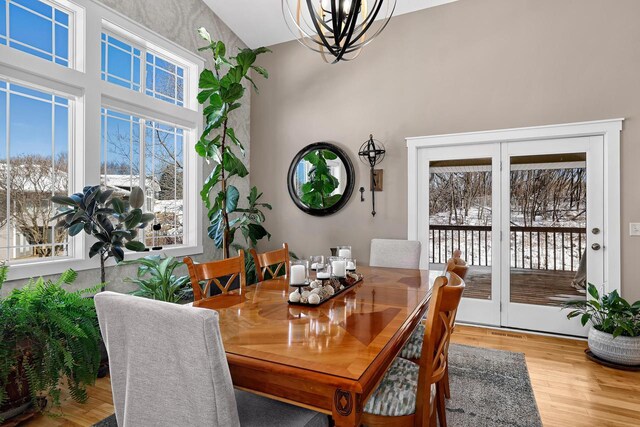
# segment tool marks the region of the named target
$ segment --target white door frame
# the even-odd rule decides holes
[[[492,215],[491,230],[491,299],[463,298],[458,311],[458,319],[462,322],[491,325],[501,325],[501,292],[500,285],[501,263],[500,241],[501,217],[500,165],[501,159],[501,143],[466,145],[463,150],[458,147],[444,146],[418,150],[419,164],[430,165],[432,161],[485,158],[491,159],[491,175],[492,179],[491,194],[491,209]],[[430,226],[429,221],[421,221],[418,225],[417,236],[426,236],[421,242],[421,268],[429,268],[429,244]],[[418,201],[418,212],[429,212],[429,173],[421,174],[418,178],[418,187],[424,189]]]
[[[608,233],[604,223],[604,195],[601,188],[604,182],[603,175],[603,155],[604,147],[602,135],[597,136],[545,139],[532,144],[528,142],[503,144],[501,163],[503,164],[504,172],[501,177],[501,196],[503,209],[501,213],[501,228],[506,236],[510,236],[511,218],[511,172],[511,157],[518,156],[570,153],[584,153],[586,157],[585,165],[587,174],[586,181],[587,192],[586,203],[585,245],[587,258],[587,278],[599,287],[604,281],[604,252],[591,250],[591,245],[595,243],[601,244]],[[567,320],[566,313],[557,306],[536,305],[511,301],[511,270],[510,259],[512,252],[510,238],[506,237],[501,243],[502,259],[500,282],[501,286],[501,325],[512,328],[534,330],[578,336],[587,336],[588,328],[582,326],[578,318]],[[595,227],[603,231],[597,235],[590,232]]]
[[[419,177],[419,150],[426,148],[517,141],[531,141],[583,136],[602,136],[604,143],[604,193],[603,198],[605,202],[603,242],[604,260],[604,288],[606,292],[616,290],[621,291],[620,244],[621,236],[620,203],[620,135],[624,118],[607,120],[498,130],[406,138],[408,153],[408,239],[421,241],[423,248],[428,248],[428,236],[420,233],[426,219],[421,218],[420,191],[429,176]],[[421,259],[421,268],[428,269],[428,259],[426,253]]]

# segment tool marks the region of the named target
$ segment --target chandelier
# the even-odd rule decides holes
[[[364,46],[371,42],[387,25],[395,9],[397,0],[282,0],[282,9],[285,20],[289,28],[301,44],[312,50],[320,53],[325,62],[330,62],[334,63],[351,60],[358,56]],[[385,13],[381,15],[384,3],[386,2]],[[380,14],[381,19],[374,23]]]

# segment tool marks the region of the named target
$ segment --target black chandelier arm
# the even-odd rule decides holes
[[[345,28],[349,25],[349,29],[345,40],[339,56],[336,57],[336,61],[341,60],[347,52],[347,50],[351,42],[351,38],[353,34],[355,26],[357,22],[357,14],[351,14],[348,19],[348,21],[345,26]],[[352,2],[352,7],[354,7],[356,3],[360,3],[360,0]]]
[[[328,42],[325,37],[318,23],[318,19],[311,19],[314,25],[318,36],[323,41],[324,47],[326,47],[332,55],[336,56],[337,52],[333,48]],[[307,6],[310,12],[313,16],[318,17],[312,6],[311,0],[306,0]]]
[[[347,10],[343,0],[330,0],[328,7],[323,7],[322,0],[297,0],[297,10],[292,9],[292,0],[281,0],[284,19],[290,18],[295,27],[289,26],[300,43],[311,50],[321,53],[326,62],[330,62],[325,55],[329,52],[335,59],[333,63],[355,59],[364,47],[382,32],[387,26],[396,9],[397,0],[370,0],[365,8],[365,0],[352,0]],[[373,24],[381,13],[383,6],[386,6],[385,19],[374,29]],[[302,13],[302,3],[306,5],[307,11]]]
[[[382,6],[383,2],[382,0],[377,0],[374,5],[375,11],[369,15],[373,19],[368,20],[365,27],[358,35],[355,39],[357,40],[365,34],[369,29],[374,22]],[[394,0],[394,5],[391,13],[384,24],[383,23],[382,29],[378,30],[370,39],[370,40],[376,37],[381,31],[381,30],[385,28],[393,14],[396,4],[396,0]],[[365,25],[366,20],[363,24]]]
[[[352,34],[357,23],[358,13],[356,13],[357,9],[360,8],[362,0],[352,0],[351,7],[349,12],[344,26],[339,24],[345,19],[343,8],[339,8],[338,26],[334,27],[339,30],[342,29],[342,31],[338,31],[338,37],[336,41],[339,45],[346,37],[348,39]],[[348,44],[348,40],[346,43]]]

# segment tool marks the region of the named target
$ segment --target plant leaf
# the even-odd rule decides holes
[[[143,206],[144,202],[144,194],[143,190],[139,187],[135,186],[131,190],[129,197],[129,202],[130,206],[134,209],[139,209]]]
[[[126,248],[132,251],[141,252],[145,250],[146,248],[145,244],[139,241],[130,241],[125,244]]]

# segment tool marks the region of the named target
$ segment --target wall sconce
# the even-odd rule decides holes
[[[375,206],[375,191],[382,191],[383,187],[383,169],[374,169],[375,166],[382,162],[385,156],[386,151],[383,144],[380,141],[374,140],[372,135],[370,135],[368,140],[363,143],[359,150],[358,154],[362,162],[370,166],[370,187],[372,195],[372,216],[376,215]],[[361,188],[361,202],[363,199],[364,188]]]

